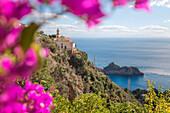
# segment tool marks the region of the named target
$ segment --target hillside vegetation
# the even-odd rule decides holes
[[[51,91],[54,97],[53,106],[50,112],[71,113],[78,113],[82,112],[86,113],[91,112],[95,113],[98,112],[102,112],[109,113],[107,112],[115,113],[113,112],[120,113],[145,113],[149,112],[154,113],[161,111],[169,112],[170,108],[169,91],[167,96],[160,92],[161,96],[156,94],[152,83],[148,82],[149,90],[146,96],[146,102],[144,107],[140,102],[136,100],[131,91],[127,89],[125,91],[109,79],[109,77],[98,71],[99,69],[92,64],[88,59],[88,55],[84,52],[80,51],[77,53],[72,53],[68,50],[59,51],[55,42],[45,35],[40,35],[36,40],[37,43],[44,47],[49,48],[50,52],[49,56],[45,59],[43,61],[42,67],[36,72],[30,80],[34,83],[39,83],[44,87],[47,92],[52,88],[56,91]],[[164,102],[164,104],[161,103]]]
[[[69,51],[64,50],[61,52],[58,51],[56,43],[48,37],[46,36],[42,36],[36,41],[39,43],[44,47],[49,48],[50,50],[50,55],[43,61],[43,65],[41,69],[39,71],[35,73],[32,79],[33,82],[39,82],[44,86],[47,91],[51,88],[57,89],[59,90],[59,94],[64,96],[65,98],[69,98],[70,101],[74,99],[74,98],[86,93],[93,93],[97,94],[100,92],[102,97],[106,97],[108,102],[123,102],[127,101],[134,102],[138,103],[132,94],[128,94],[121,88],[109,79],[109,77],[100,72],[98,72],[96,67],[88,60],[88,55],[84,52],[80,51],[79,53],[73,53],[73,54]]]

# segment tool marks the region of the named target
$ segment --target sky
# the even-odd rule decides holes
[[[59,16],[55,19],[46,19],[44,25],[38,30],[42,30],[47,34],[55,34],[58,27],[60,30],[61,35],[63,35],[67,37],[78,38],[117,38],[121,37],[134,38],[170,38],[170,0],[152,0],[150,3],[151,8],[151,12],[149,13],[145,11],[141,10],[135,10],[133,7],[132,3],[125,7],[116,8],[116,9],[112,7],[111,2],[110,0],[101,0],[101,3],[103,3],[102,10],[108,15],[104,18],[102,18],[102,23],[93,28],[89,29],[85,23],[85,22],[81,20],[75,16],[69,13],[65,13]],[[49,7],[47,6],[42,6],[44,7],[43,9],[39,9],[39,11],[33,10],[31,14],[25,17],[20,21],[25,24],[28,24],[32,21],[41,21],[45,19],[43,18],[49,18],[55,16],[58,11],[54,11],[54,8]],[[56,8],[59,5],[55,5]]]

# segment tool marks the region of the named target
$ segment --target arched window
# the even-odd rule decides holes
[[[63,43],[61,43],[61,48],[63,48]]]
[[[66,45],[65,48],[66,49],[67,49]]]

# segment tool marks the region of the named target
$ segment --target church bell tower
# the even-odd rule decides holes
[[[57,30],[57,34],[56,37],[58,40],[60,36],[59,32],[60,32],[58,28]]]

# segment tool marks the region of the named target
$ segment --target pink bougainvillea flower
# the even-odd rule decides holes
[[[30,81],[27,80],[25,85],[25,89],[23,89],[17,85],[13,84],[8,85],[3,89],[1,89],[0,98],[0,113],[28,113],[32,112],[37,113],[50,113],[50,106],[54,105],[52,103],[53,100],[49,93],[49,92],[44,93],[44,87],[38,84],[33,85]]]
[[[42,87],[42,86],[38,84],[39,85],[35,84],[34,85],[29,81],[27,79],[25,86],[25,91],[28,96],[29,101],[28,99],[28,101],[32,103],[28,103],[30,107],[28,108],[28,112],[31,111],[35,111],[35,113],[42,113],[40,112],[46,113],[50,113],[49,105],[50,107],[52,104],[52,98],[49,94],[49,92],[44,93],[44,87]]]
[[[31,75],[33,71],[34,72],[37,68],[38,69],[39,64],[38,63],[39,59],[37,51],[33,48],[29,48],[25,54],[24,56],[24,53],[21,47],[20,46],[16,46],[14,49],[14,53],[16,57],[17,55],[17,59],[19,59],[19,64],[18,62],[15,66],[14,64],[12,71],[13,70],[11,73],[16,76],[25,77],[27,77]],[[45,48],[41,48],[40,51],[40,55],[41,57],[45,57],[49,54],[49,50]]]
[[[9,84],[11,85],[5,85],[7,86],[3,89],[1,89],[0,98],[0,113],[12,113],[16,112],[17,113],[22,113],[27,111],[25,111],[26,106],[18,101],[21,99],[23,100],[24,99],[24,95],[25,91],[17,85],[13,84]]]
[[[51,91],[55,91],[52,87],[50,90]]]
[[[18,64],[16,64],[12,70],[13,70],[12,73],[13,74],[17,76],[23,77],[27,77],[31,75],[33,71],[34,71],[39,67],[37,66],[38,58],[37,53],[34,49],[30,48],[29,48],[26,53],[25,56],[25,58]],[[19,50],[18,48],[17,50]],[[20,50],[22,50],[21,48]]]
[[[12,82],[10,81],[12,81],[16,78],[12,76],[10,76],[11,72],[12,69],[14,64],[11,59],[12,58],[5,56],[7,57],[4,57],[0,58],[0,91],[2,87],[3,88],[5,84],[8,84]]]
[[[4,71],[9,72],[10,72],[11,69],[13,64],[10,58],[6,57],[7,58],[3,58],[0,62],[0,69],[1,67]]]
[[[18,28],[12,27],[11,27],[7,29],[4,25],[3,27],[0,23],[0,43],[1,41],[0,49],[0,53],[6,50],[7,48],[12,47],[19,41],[19,36],[23,28],[21,27],[16,27]]]
[[[56,108],[57,107],[51,107],[52,110]]]
[[[48,56],[50,52],[49,49],[45,48],[41,48],[40,50],[40,54],[42,58],[44,58]]]
[[[10,33],[6,36],[6,44],[10,47],[12,47],[15,43],[16,45],[16,43],[18,40],[18,38],[22,30],[22,28],[20,27],[16,28],[13,28]]]
[[[30,48],[29,48],[26,53],[23,57],[25,58],[21,59],[17,59],[20,61],[16,62],[12,62],[10,58],[2,58],[0,61],[0,66],[1,70],[0,77],[3,77],[5,80],[4,75],[9,75],[7,76],[6,76],[6,80],[15,80],[17,76],[22,78],[26,77],[31,76],[31,75],[38,67],[38,57],[37,53],[34,49]],[[22,49],[20,49],[18,48],[20,47],[17,47],[18,52],[20,55],[20,51],[18,50],[21,50],[22,53]],[[16,52],[16,49],[13,51]]]
[[[19,60],[23,60],[24,58],[24,53],[21,47],[21,46],[18,45],[14,48],[13,53],[17,58]]]
[[[21,88],[17,85],[7,85],[5,89],[3,89],[1,94],[0,95],[0,104],[8,104],[8,102],[12,101],[16,101],[18,97],[19,99],[20,95],[21,97],[24,92],[22,89],[23,88]]]
[[[37,54],[35,50],[31,48],[29,48],[26,53],[25,55],[25,59],[24,64],[30,66],[34,66],[37,62],[38,59]]]
[[[32,83],[31,82],[27,80],[25,86],[25,90],[27,91],[36,90],[38,94],[39,93],[43,93],[44,89],[44,87],[43,87],[39,84],[32,85]]]
[[[114,7],[120,6],[124,6],[128,4],[127,3],[130,1],[128,0],[113,0],[113,3]]]
[[[28,91],[35,90],[35,87],[33,87],[31,82],[27,80],[25,84],[25,90]]]
[[[100,18],[101,18],[106,15],[104,14],[103,14],[100,8],[100,4],[98,0],[62,0],[62,5],[66,6],[67,10],[68,11],[81,18],[85,20],[89,27],[93,26],[99,23],[100,21],[99,22]]]
[[[29,5],[29,1],[27,0],[15,0],[17,1],[9,0],[0,0],[0,10],[1,8],[0,13],[0,17],[4,17],[3,18],[5,17],[7,21],[8,21],[13,18],[17,18],[19,20],[24,16],[30,13],[31,11],[31,6]]]
[[[60,1],[58,0],[38,0],[38,2],[42,3],[46,3],[51,5],[53,3],[57,1]]]
[[[151,11],[149,6],[148,5],[149,0],[136,0],[135,3],[135,8],[138,9],[143,9],[149,12]]]
[[[26,107],[27,106],[21,103],[15,102],[9,104],[5,106],[4,106],[0,109],[0,113],[27,113]]]
[[[94,26],[102,22],[101,21],[100,19],[93,19],[95,20],[90,20],[86,21],[87,24],[89,28]]]

